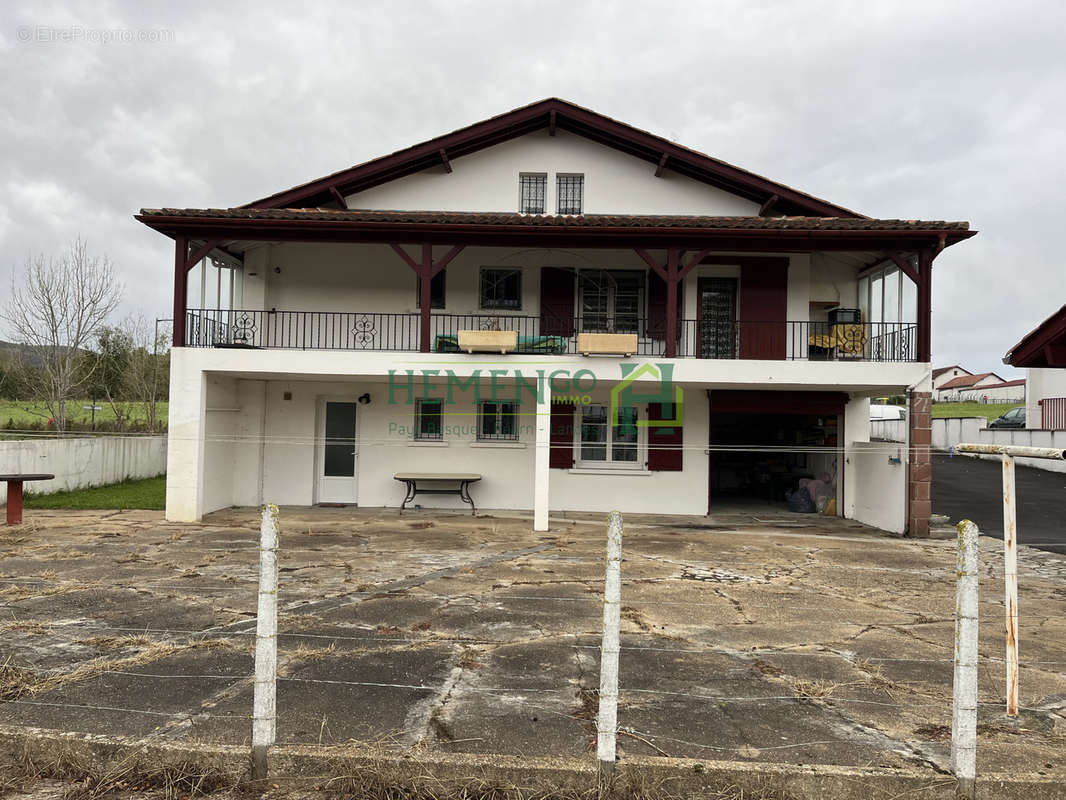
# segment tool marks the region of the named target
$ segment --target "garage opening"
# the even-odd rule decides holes
[[[794,509],[836,515],[841,514],[843,463],[840,445],[843,441],[843,417],[847,396],[840,393],[810,392],[720,392],[710,392],[710,449],[709,509],[743,504],[787,510],[795,492],[804,493],[790,505]]]

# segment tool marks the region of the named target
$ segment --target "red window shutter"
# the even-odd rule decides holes
[[[787,343],[786,323],[787,311],[787,287],[788,259],[775,258],[749,259],[742,263],[739,300],[740,338],[740,359],[785,359]]]
[[[549,468],[570,469],[574,464],[573,452],[574,442],[574,426],[575,406],[570,403],[560,403],[552,402],[551,407],[549,435],[550,433]]]
[[[652,471],[683,471],[683,427],[679,424],[671,427],[659,427],[652,425],[648,427],[648,468]],[[648,403],[648,418],[650,422],[676,418],[677,409],[673,404]]]
[[[574,273],[569,269],[553,267],[542,267],[540,273],[540,334],[569,337],[575,333],[575,296]]]

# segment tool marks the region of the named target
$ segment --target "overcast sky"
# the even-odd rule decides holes
[[[73,236],[84,235],[93,251],[110,255],[125,285],[125,311],[170,317],[172,243],[131,219],[141,206],[234,206],[547,96],[559,96],[874,217],[968,220],[981,234],[944,252],[934,265],[934,361],[1013,375],[999,360],[1014,342],[1066,301],[1061,241],[1066,133],[1066,2],[689,2],[443,2],[213,2],[176,4],[7,2],[0,13],[0,293],[31,252],[59,253]]]

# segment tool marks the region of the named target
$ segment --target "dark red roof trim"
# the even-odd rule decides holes
[[[1016,367],[1025,368],[1066,368],[1066,304],[1013,346],[1006,356],[1004,362]]]
[[[552,216],[493,213],[350,211],[311,209],[145,209],[135,218],[156,230],[171,236],[261,241],[417,242],[457,244],[610,247],[641,246],[712,246],[721,250],[765,249],[775,251],[916,249],[936,246],[942,237],[948,246],[976,234],[963,222],[811,217],[760,218],[756,217],[637,216],[606,215]]]
[[[502,114],[444,135],[254,201],[243,207],[258,208],[289,208],[321,205],[335,202],[335,193],[352,194],[429,168],[441,166],[441,150],[446,151],[449,162],[496,144],[551,126],[579,135],[646,161],[656,169],[666,156],[668,169],[762,204],[775,196],[774,212],[839,217],[862,217],[858,213],[771,180],[606,116],[557,98],[550,98]]]

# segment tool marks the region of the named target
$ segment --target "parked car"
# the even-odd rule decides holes
[[[999,417],[993,420],[988,426],[990,428],[1025,428],[1026,422],[1026,410],[1024,406],[1018,406],[1009,410]]]
[[[902,420],[906,419],[906,410],[904,407],[895,405],[870,404],[870,420]]]

